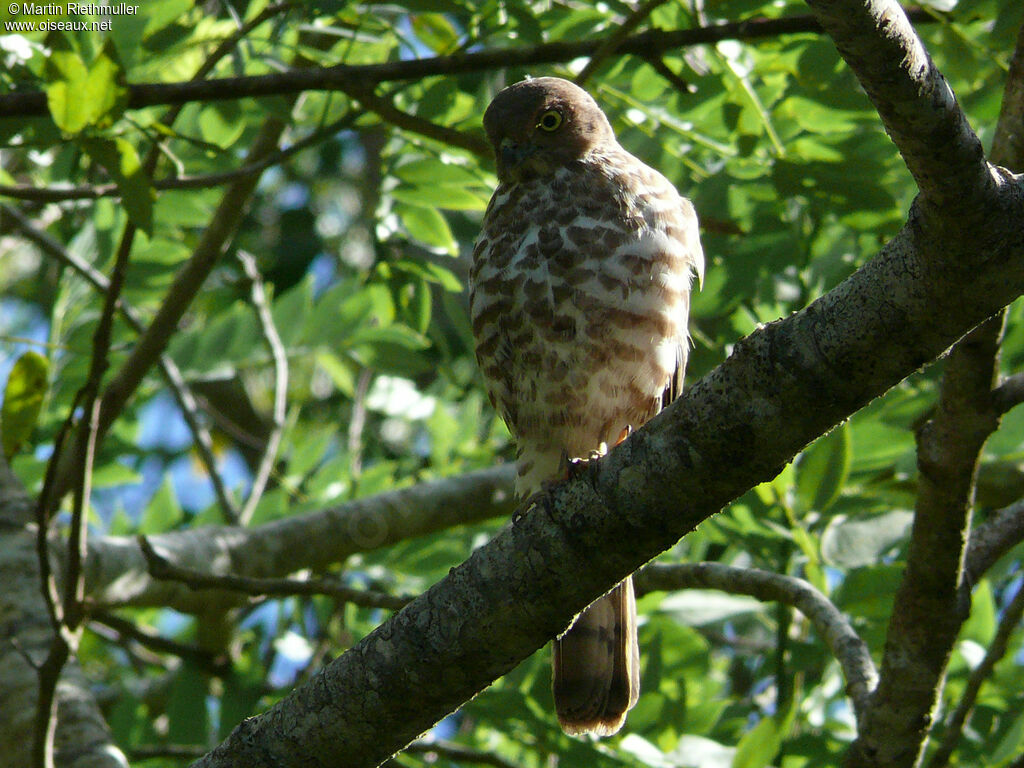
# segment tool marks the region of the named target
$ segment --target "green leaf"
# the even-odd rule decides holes
[[[418,39],[425,44],[435,52],[441,54],[449,52],[458,44],[458,36],[450,21],[441,13],[424,13],[412,15],[412,27]]]
[[[140,475],[131,468],[118,461],[110,461],[97,467],[93,473],[92,480],[94,487],[99,488],[115,487],[138,483],[141,479]]]
[[[479,170],[453,162],[446,162],[441,159],[432,157],[423,157],[398,165],[394,170],[395,175],[402,180],[412,185],[445,186],[469,186],[486,187],[485,178]]]
[[[834,429],[830,433],[814,442],[801,456],[796,465],[796,491],[803,510],[826,511],[839,496],[849,475],[851,458],[850,438],[848,428],[844,424]]]
[[[868,518],[849,518],[840,514],[831,520],[822,534],[821,551],[826,561],[834,565],[847,568],[876,565],[899,543],[906,538],[913,520],[913,513],[906,510],[895,510]]]
[[[1008,764],[1011,759],[1015,757],[1019,758],[1021,754],[1021,747],[1024,742],[1024,712],[1019,712],[1010,726],[996,745],[989,759],[991,765],[1003,765],[1004,761]]]
[[[26,351],[15,363],[10,372],[4,392],[3,404],[0,410],[0,433],[4,457],[9,460],[31,436],[38,418],[46,394],[49,368],[49,360],[34,351]]]
[[[439,285],[447,291],[457,293],[461,293],[463,289],[463,284],[455,273],[441,265],[425,261],[414,261],[410,259],[400,259],[387,263],[389,268],[399,272],[404,272],[421,278],[430,283]]]
[[[123,138],[111,139],[88,139],[83,141],[83,146],[86,152],[109,173],[116,182],[121,194],[122,203],[131,221],[148,235],[152,235],[153,221],[153,207],[156,197],[150,180],[143,168],[139,157],[133,145]]]
[[[776,113],[793,119],[806,131],[817,134],[830,133],[844,133],[856,130],[860,121],[868,117],[867,113],[856,112],[830,107],[818,101],[795,95],[787,98],[775,108]]]
[[[54,121],[61,130],[68,134],[78,134],[88,127],[108,127],[122,114],[127,104],[128,92],[121,84],[121,71],[117,61],[112,41],[108,41],[101,53],[88,68],[82,58],[73,51],[54,51],[47,60],[47,75],[50,82],[46,89],[48,106]]]
[[[48,106],[54,121],[60,129],[66,133],[77,133],[90,124],[92,106],[73,96],[84,91],[88,76],[88,70],[79,55],[70,51],[54,51],[49,58],[47,64],[51,81],[46,89]]]
[[[415,206],[422,206],[447,210],[482,211],[486,208],[488,201],[488,196],[481,192],[477,193],[465,187],[442,185],[421,186],[407,185],[402,185],[393,189],[390,193],[394,199]]]
[[[347,397],[352,398],[355,393],[355,373],[349,365],[328,349],[322,349],[317,352],[316,361],[320,368],[327,373],[336,389]]]
[[[996,632],[998,623],[998,609],[992,590],[992,583],[987,579],[982,579],[974,589],[971,596],[971,602],[970,615],[961,627],[960,638],[974,640],[983,647],[987,647],[991,642]]]
[[[443,250],[454,256],[458,253],[458,245],[446,219],[436,208],[419,205],[409,205],[396,202],[395,209],[406,231],[410,237],[423,243]]]
[[[204,140],[210,143],[225,149],[235,144],[243,133],[246,127],[246,122],[237,102],[218,102],[204,107],[199,115],[198,121]]]
[[[348,339],[348,345],[352,346],[368,344],[394,344],[409,350],[419,350],[428,346],[428,342],[423,336],[412,329],[405,326],[395,324],[385,327],[368,327],[359,329]]]
[[[139,523],[138,533],[145,535],[163,532],[171,530],[178,526],[184,518],[183,512],[176,498],[169,479],[165,478],[147,505]]]
[[[796,710],[795,700],[783,716],[778,715],[764,718],[750,731],[744,735],[737,746],[737,750],[732,763],[732,768],[763,768],[769,765],[781,747],[783,741],[791,730]]]
[[[168,720],[168,738],[172,743],[187,744],[205,743],[209,736],[208,713],[206,702],[208,691],[209,676],[189,661],[185,661],[178,670],[171,685],[166,711]]]

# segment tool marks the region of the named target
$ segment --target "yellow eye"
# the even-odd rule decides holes
[[[547,132],[552,132],[556,130],[561,126],[563,119],[561,112],[555,109],[551,109],[544,112],[538,120],[536,127]]]

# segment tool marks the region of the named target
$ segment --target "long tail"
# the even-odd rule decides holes
[[[593,733],[600,736],[613,735],[623,726],[627,713],[636,703],[639,693],[639,658],[636,623],[636,609],[632,578],[628,577],[610,592],[596,601],[577,617],[573,624],[553,645],[553,690],[557,716],[563,730],[570,735]]]

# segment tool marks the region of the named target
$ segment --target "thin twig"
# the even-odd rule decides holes
[[[212,483],[221,508],[227,521],[233,522],[238,519],[237,509],[218,472],[211,433],[203,424],[199,412],[199,404],[176,364],[167,354],[161,354],[158,363],[161,373],[185,420],[192,433],[196,450]],[[0,204],[0,216],[9,217],[23,236],[38,247],[43,253],[78,273],[97,291],[104,292],[110,287],[107,278],[90,264],[66,248],[46,231],[38,228],[19,211],[10,205]],[[119,310],[129,327],[137,333],[142,333],[144,326],[138,314],[123,297],[119,302]]]
[[[273,359],[274,377],[274,393],[270,432],[268,436],[252,482],[251,488],[239,516],[240,524],[245,525],[250,521],[260,500],[274,466],[285,427],[288,383],[288,366],[287,353],[275,325],[264,288],[262,279],[254,257],[242,250],[238,250],[237,257],[250,284],[251,299],[257,314],[263,337]]]
[[[353,481],[353,492],[362,472],[362,459],[363,445],[362,436],[366,420],[367,411],[365,399],[373,374],[369,368],[363,368],[358,378],[354,393],[351,414],[347,434],[347,446],[350,457],[350,475]]]
[[[482,135],[462,131],[436,124],[428,120],[400,110],[389,99],[376,95],[372,85],[354,81],[344,85],[341,90],[388,123],[402,130],[421,135],[439,142],[467,150],[480,157],[491,157],[491,148]]]
[[[993,392],[994,405],[999,413],[1004,414],[1024,401],[1024,374],[1016,374],[1005,379],[997,386]]]
[[[1024,499],[1020,499],[1006,507],[990,515],[985,522],[971,529],[969,545],[966,552],[964,568],[966,576],[971,583],[978,583],[982,575],[1000,558],[1024,539]]]
[[[671,69],[660,56],[656,55],[646,56],[643,58],[649,65],[678,91],[684,94],[690,95],[696,92],[696,87]]]
[[[991,676],[995,666],[1005,655],[1012,634],[1019,624],[1024,613],[1024,586],[1022,584],[1001,618],[995,636],[991,642],[981,663],[971,672],[965,689],[955,710],[949,718],[943,738],[938,748],[929,761],[929,768],[945,768],[960,738],[972,712],[982,685]]]
[[[756,569],[739,568],[716,563],[650,564],[635,575],[638,591],[645,592],[659,590],[667,591],[698,587],[707,587],[735,594],[745,594],[761,600],[780,602],[798,609],[810,620],[837,660],[846,681],[846,689],[859,720],[878,678],[868,647],[843,615],[829,599],[809,583],[798,578]]]
[[[330,138],[353,123],[358,115],[349,111],[338,119],[320,128],[286,148],[279,149],[257,161],[245,164],[234,170],[194,176],[170,177],[154,181],[152,185],[156,191],[202,189],[223,185],[260,173],[270,167],[281,163],[293,155]],[[58,187],[6,186],[0,185],[0,196],[37,202],[59,202],[81,199],[96,199],[121,196],[121,191],[115,183],[64,188]]]
[[[433,754],[462,763],[473,763],[492,766],[496,768],[518,768],[519,764],[507,760],[493,753],[475,749],[458,743],[440,739],[414,741],[403,751],[424,754]]]
[[[180,582],[194,590],[210,589],[239,592],[255,596],[284,595],[323,595],[362,607],[379,608],[398,611],[414,598],[397,596],[373,590],[361,590],[341,586],[335,579],[321,578],[314,579],[252,578],[230,575],[214,575],[174,565],[156,551],[145,536],[138,536],[139,547],[147,561],[150,574],[153,578]]]
[[[60,496],[54,489],[60,476],[59,467],[63,452],[54,449],[47,472],[48,489],[44,487],[37,513],[37,550],[43,575],[43,591],[54,627],[50,651],[39,671],[39,689],[33,743],[33,764],[38,768],[52,768],[54,764],[54,740],[57,722],[57,687],[63,667],[72,653],[76,652],[84,616],[85,576],[84,565],[87,553],[87,514],[91,498],[92,473],[99,434],[100,391],[111,345],[114,316],[125,281],[132,241],[130,237],[122,240],[118,250],[98,323],[94,332],[90,366],[86,381],[74,398],[88,418],[75,433],[82,461],[76,472],[63,595],[58,597],[49,564],[48,533],[50,518]],[[71,408],[61,433],[71,434],[78,409]]]
[[[341,65],[320,69],[293,69],[279,73],[188,82],[132,84],[128,86],[128,109],[135,109],[162,104],[181,104],[193,101],[229,100],[298,93],[309,90],[346,90],[357,84],[365,88],[389,81],[420,80],[429,76],[449,75],[505,68],[567,62],[577,58],[592,56],[607,38],[598,37],[572,42],[554,42],[516,48],[500,48],[470,53],[361,65]],[[643,56],[662,51],[731,39],[752,40],[804,32],[820,32],[821,26],[813,16],[806,14],[777,19],[754,19],[683,30],[649,30],[629,37],[618,46],[617,53]],[[45,92],[15,92],[0,96],[0,113],[5,119],[47,115]],[[933,23],[943,18],[929,9],[911,8],[906,11],[908,18],[915,23]]]
[[[123,640],[131,640],[148,649],[163,654],[170,654],[194,663],[213,674],[223,676],[231,671],[231,662],[226,655],[213,653],[198,646],[183,643],[163,637],[140,627],[128,620],[108,612],[98,612],[90,615],[90,621],[107,627],[115,632]]]
[[[577,85],[583,86],[597,68],[615,52],[638,26],[658,7],[667,0],[647,0],[634,10],[621,25],[616,26],[612,34],[605,38],[594,52],[585,66],[574,78]]]

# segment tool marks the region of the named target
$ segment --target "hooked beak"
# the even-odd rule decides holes
[[[506,136],[500,143],[498,152],[500,164],[506,168],[513,168],[517,166],[535,152],[536,146],[530,143],[518,143]]]

